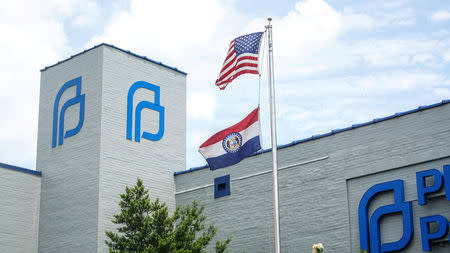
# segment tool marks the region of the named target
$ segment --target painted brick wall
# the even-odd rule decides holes
[[[119,194],[124,192],[125,186],[135,184],[137,177],[142,178],[149,189],[152,198],[159,198],[168,204],[171,211],[175,208],[175,189],[173,172],[185,168],[186,124],[186,75],[140,58],[106,45],[102,45],[43,71],[41,78],[40,112],[39,119],[37,169],[43,172],[39,240],[39,252],[107,252],[105,230],[110,230],[115,228],[111,222],[112,216],[118,212]],[[144,81],[160,86],[161,91],[160,102],[165,108],[165,133],[161,140],[153,142],[142,138],[140,143],[126,139],[127,107],[127,98],[128,90],[135,81]],[[78,134],[64,140],[64,144],[55,148],[51,148],[53,102],[60,88],[65,82],[82,75],[82,94],[86,94],[86,104],[84,125]],[[158,114],[150,110],[142,111],[141,130],[154,133],[158,130]],[[65,129],[72,129],[78,122],[79,105],[66,111]],[[154,93],[140,88],[134,96],[134,106],[143,99],[154,103]],[[75,89],[66,91],[61,99],[60,106],[74,95]]]
[[[0,165],[0,246],[0,252],[17,253],[36,253],[38,244],[38,226],[41,176],[4,168]]]
[[[41,72],[37,158],[36,169],[42,172],[39,238],[39,252],[47,253],[74,252],[95,252],[97,248],[98,196],[101,117],[102,67],[102,48],[96,48]],[[84,123],[80,131],[75,135],[64,140],[63,145],[52,148],[52,128],[53,106],[57,93],[64,83],[81,75],[82,78],[81,94],[85,94],[85,112]],[[80,106],[76,104],[67,110],[65,118],[65,129],[69,130],[77,125]],[[66,101],[74,96],[76,90],[72,87],[63,94],[60,101],[59,110]]]
[[[403,179],[407,185],[405,190],[408,201],[414,201],[415,191],[415,171],[436,168],[442,170],[442,165],[450,163],[450,103],[441,106],[317,139],[279,150],[279,187],[281,242],[282,252],[311,252],[312,244],[322,242],[326,248],[326,252],[359,252],[359,238],[355,212],[355,207],[359,202],[362,195],[368,188],[377,183],[397,179]],[[272,179],[271,168],[271,152],[248,158],[234,166],[214,171],[203,169],[175,176],[177,204],[185,204],[197,199],[205,204],[208,220],[218,226],[219,230],[216,238],[222,240],[229,236],[234,236],[231,245],[232,250],[251,252],[274,252]],[[420,217],[432,212],[450,217],[448,202],[438,200],[432,210],[414,207],[414,223],[415,235],[412,242],[404,252],[421,252],[420,237],[420,230],[417,223]],[[382,221],[382,242],[394,241],[400,235],[398,217],[393,217]],[[215,177],[226,175],[231,175],[231,195],[214,199],[213,181]],[[448,247],[432,249],[436,252],[448,252]],[[382,197],[373,207],[388,200]]]
[[[175,204],[175,189],[173,172],[185,168],[186,124],[186,76],[180,73],[161,66],[108,47],[104,47],[103,77],[101,149],[100,159],[99,206],[98,252],[107,252],[107,248],[104,242],[106,238],[105,231],[115,228],[111,222],[112,215],[118,213],[119,194],[124,192],[126,186],[135,185],[137,177],[141,178],[149,191],[151,198],[159,198],[168,204],[170,211],[174,210]],[[152,141],[144,139],[137,142],[126,139],[127,97],[129,87],[137,81],[145,81],[160,86],[160,104],[165,107],[165,133],[160,141]],[[156,133],[159,127],[159,114],[150,110],[143,110],[141,124],[141,131]],[[146,100],[153,103],[155,94],[151,91],[143,89],[138,89],[135,94],[133,102],[134,108],[141,101]],[[133,139],[134,137],[134,126],[135,120],[133,120]]]
[[[374,184],[385,182],[391,179],[399,179],[404,180],[405,194],[405,201],[412,201],[413,212],[414,236],[409,246],[401,252],[422,252],[420,224],[420,217],[424,217],[439,214],[450,218],[450,202],[444,197],[445,191],[443,189],[439,192],[427,196],[428,204],[420,207],[417,202],[416,172],[432,169],[439,169],[442,173],[442,166],[446,164],[450,164],[450,158],[444,158],[385,171],[381,173],[371,174],[359,177],[348,179],[347,183],[351,233],[350,236],[352,249],[359,249],[358,206],[363,194]],[[402,218],[400,214],[395,214],[382,219],[380,224],[382,230],[381,239],[384,242],[390,242],[399,240],[403,232]],[[381,206],[393,204],[393,192],[388,193],[381,193],[384,195],[375,197],[370,206],[369,213],[370,217],[375,209]],[[432,246],[433,252],[449,252],[450,248],[446,242],[445,247],[438,245]],[[448,241],[448,235],[444,240]]]

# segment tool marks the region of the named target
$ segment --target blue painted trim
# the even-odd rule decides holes
[[[3,168],[18,171],[34,175],[41,176],[42,176],[42,173],[39,171],[32,170],[21,167],[16,166],[3,163],[0,163],[0,168]]]
[[[130,52],[129,50],[125,50],[115,46],[111,44],[103,43],[102,43],[90,48],[85,50],[77,54],[73,55],[66,59],[58,62],[55,64],[46,67],[40,70],[41,72],[67,61],[71,59],[87,52],[101,46],[107,46],[118,50],[142,59],[162,66],[175,71],[182,74],[186,75],[188,74],[174,67],[167,65],[163,64],[162,62],[156,61],[146,57],[147,56],[143,56]]]
[[[209,166],[207,163],[206,165],[195,167],[185,170],[179,171],[174,172],[174,175],[178,175],[187,173],[199,170],[205,169],[209,167]]]
[[[368,122],[358,124],[354,124],[351,126],[345,128],[332,130],[329,132],[324,134],[314,135],[310,137],[298,140],[295,140],[290,143],[286,144],[278,145],[277,148],[280,149],[296,145],[297,144],[321,138],[342,132],[365,126],[398,117],[413,113],[420,111],[429,109],[444,105],[450,103],[450,100],[442,100],[442,101],[434,104],[421,106],[415,109],[404,112],[396,113],[394,115],[390,115],[382,118],[378,118]],[[203,169],[208,168],[208,164],[202,166],[196,167],[190,169],[174,172],[174,175],[178,175],[194,171]],[[261,150],[249,156],[258,155],[264,153],[269,152],[273,149],[269,148],[267,149]]]

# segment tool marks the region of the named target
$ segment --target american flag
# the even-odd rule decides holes
[[[254,33],[245,35],[238,37],[231,42],[227,55],[220,73],[218,78],[216,81],[216,85],[222,90],[231,82],[236,78],[241,75],[246,73],[255,74],[259,74],[258,61],[260,43],[263,32]]]

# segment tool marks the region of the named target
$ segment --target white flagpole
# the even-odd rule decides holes
[[[267,29],[268,39],[268,46],[269,54],[268,64],[270,99],[270,108],[271,130],[272,156],[273,164],[273,185],[274,201],[274,205],[275,243],[275,252],[280,253],[280,229],[279,222],[278,185],[278,180],[277,173],[278,169],[277,162],[277,149],[276,126],[275,101],[274,79],[273,74],[274,67],[273,66],[273,55],[272,32],[272,26],[270,23],[273,18],[269,17],[267,19],[269,24],[264,27]]]

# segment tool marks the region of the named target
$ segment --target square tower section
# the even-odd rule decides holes
[[[42,70],[41,75],[37,161],[36,169],[42,171],[41,196],[41,206],[39,230],[39,252],[107,252],[105,230],[111,230],[115,228],[111,221],[113,214],[119,213],[119,194],[124,192],[125,186],[134,185],[139,176],[150,191],[151,198],[166,202],[171,212],[175,207],[173,172],[185,168],[186,124],[186,74],[179,70],[107,44],[102,44]]]

